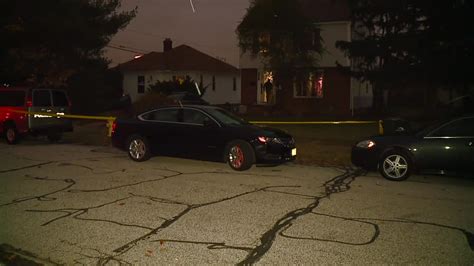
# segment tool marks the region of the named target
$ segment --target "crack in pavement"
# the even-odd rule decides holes
[[[103,174],[110,174],[120,172],[124,172],[127,170],[125,169],[115,170],[100,172],[95,172],[95,169],[91,167],[84,165],[72,163],[64,162],[62,162],[57,164],[57,166],[62,167],[72,166],[73,167],[77,167],[89,170],[94,174],[100,175]]]
[[[87,220],[94,221],[107,222],[117,224],[124,226],[133,227],[150,230],[151,228],[146,227],[138,225],[123,224],[113,221],[108,220],[96,219],[80,218],[80,216],[88,212],[89,210],[101,208],[105,206],[114,204],[119,202],[133,197],[134,196],[130,196],[119,199],[98,205],[90,207],[78,208],[65,208],[46,210],[31,210],[29,209],[24,211],[30,212],[47,213],[65,213],[65,215],[59,216],[40,225],[45,226],[50,224],[54,222],[65,218],[70,217],[81,220]]]
[[[266,175],[262,174],[258,175],[254,174],[236,173],[227,172],[223,171],[213,171],[191,172],[186,172],[186,173],[173,170],[165,168],[156,168],[156,170],[167,171],[175,173],[171,175],[157,175],[160,177],[141,181],[137,182],[130,183],[107,188],[99,189],[73,189],[66,191],[72,193],[86,193],[99,192],[103,192],[139,185],[146,183],[163,181],[164,180],[175,177],[185,175],[191,175],[214,174],[225,174],[253,176],[270,177],[275,177],[286,178],[280,175]]]
[[[102,265],[107,263],[116,257],[121,255],[125,253],[135,246],[140,242],[148,239],[154,235],[178,221],[181,218],[192,210],[220,203],[254,193],[261,192],[271,188],[290,188],[301,187],[299,186],[268,186],[259,188],[249,191],[237,194],[232,196],[217,200],[199,204],[188,204],[180,202],[172,201],[167,200],[169,199],[162,199],[155,197],[150,197],[150,199],[158,200],[157,199],[165,201],[167,203],[171,204],[184,205],[188,207],[179,213],[172,218],[165,221],[158,227],[154,229],[148,233],[125,244],[115,249],[114,248],[115,255],[101,260],[100,264]],[[227,246],[227,248],[231,248],[231,246]],[[146,197],[145,195],[140,197]]]
[[[190,244],[207,245],[207,248],[211,250],[227,249],[240,250],[250,252],[253,248],[249,247],[235,246],[226,245],[225,242],[212,242],[192,241],[185,240],[167,239],[161,239],[159,240],[154,240],[149,242],[160,242],[160,245],[163,245],[168,242],[173,243],[185,243]]]
[[[367,245],[372,243],[378,238],[380,234],[379,225],[375,223],[367,222],[363,221],[376,221],[383,222],[402,223],[420,225],[425,225],[432,226],[458,231],[462,233],[465,237],[468,245],[473,252],[474,250],[474,234],[465,229],[458,227],[429,222],[418,221],[409,219],[387,219],[373,218],[359,217],[355,218],[349,217],[345,217],[327,214],[315,212],[312,212],[313,215],[323,216],[357,222],[366,223],[370,224],[374,226],[375,231],[370,241],[356,245]],[[343,244],[352,244],[350,243],[322,239],[310,238],[303,238],[286,235],[281,234],[282,236],[295,239],[308,240],[322,241],[327,242],[333,242]]]
[[[44,178],[38,177],[34,177],[32,178],[36,180],[47,181],[60,181],[64,182],[68,184],[66,187],[50,192],[37,196],[30,196],[12,200],[12,201],[8,203],[0,204],[0,208],[1,207],[7,206],[15,204],[32,200],[45,201],[53,201],[57,199],[57,198],[52,197],[48,197],[56,193],[62,192],[68,189],[76,184],[76,182],[72,179],[50,179],[46,177]]]
[[[31,165],[26,166],[22,167],[16,168],[5,170],[0,170],[0,174],[2,173],[6,173],[11,172],[18,171],[31,168],[35,168],[36,167],[41,168],[41,166],[51,164],[56,162],[54,161],[50,161],[48,162],[47,162]]]
[[[291,223],[286,226],[283,230],[279,232],[279,235],[286,238],[300,240],[311,240],[315,241],[335,243],[348,245],[357,246],[368,245],[374,242],[379,237],[380,233],[380,229],[378,224],[365,221],[363,219],[343,217],[336,216],[311,212],[311,214],[315,214],[328,217],[342,219],[342,220],[358,222],[359,223],[367,224],[372,226],[374,231],[371,237],[368,241],[357,243],[346,242],[337,240],[326,239],[320,238],[305,237],[301,237],[291,236],[284,232],[294,225]]]
[[[104,257],[109,256],[111,255],[96,248],[84,247],[76,243],[73,243],[67,240],[62,240],[60,241],[62,244],[66,244],[73,247],[80,249],[80,252],[76,252],[76,254],[88,259],[100,260]],[[134,265],[124,260],[120,260],[116,259],[117,260],[112,260],[120,265]],[[90,255],[83,253],[87,250],[89,250],[95,252],[100,255],[96,256]],[[90,262],[86,263],[81,262],[80,259],[76,259],[73,261],[77,264],[86,265],[90,265]]]
[[[263,234],[260,238],[261,243],[257,246],[241,261],[236,265],[249,265],[258,262],[269,250],[272,246],[275,239],[278,233],[286,228],[293,221],[300,217],[310,213],[319,206],[321,200],[326,198],[329,199],[332,194],[336,193],[347,192],[350,188],[350,184],[354,181],[356,177],[362,174],[363,170],[356,170],[348,169],[346,172],[327,181],[322,185],[325,189],[325,196],[315,196],[314,201],[306,207],[297,209],[287,213],[274,224],[273,227]]]

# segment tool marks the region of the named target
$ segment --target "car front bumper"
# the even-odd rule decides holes
[[[378,156],[376,151],[374,150],[356,147],[355,146],[352,148],[351,155],[351,162],[356,166],[363,168],[367,170],[375,170],[377,169],[378,161]]]
[[[255,150],[257,162],[264,163],[280,162],[295,161],[297,154],[297,148],[293,145],[269,145],[264,144],[255,146]]]

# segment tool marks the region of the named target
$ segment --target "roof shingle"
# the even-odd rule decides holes
[[[122,71],[142,71],[159,70],[182,71],[195,71],[218,72],[220,73],[225,72],[236,72],[239,70],[231,65],[210,56],[186,45],[180,45],[167,52],[153,52],[146,54],[139,58],[121,64],[117,67]]]

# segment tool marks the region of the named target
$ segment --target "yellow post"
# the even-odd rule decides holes
[[[108,129],[108,137],[111,137],[112,136],[113,124],[115,120],[116,119],[110,119],[107,121],[107,125],[106,125]]]
[[[383,123],[383,121],[381,120],[378,121],[379,127],[379,134],[382,135],[384,134]]]

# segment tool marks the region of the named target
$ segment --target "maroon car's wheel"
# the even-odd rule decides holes
[[[6,140],[8,144],[14,144],[18,143],[19,138],[18,133],[18,132],[14,126],[7,126],[5,132]]]
[[[243,171],[249,169],[255,162],[255,154],[253,149],[251,145],[247,142],[240,140],[236,140],[228,144],[226,150],[226,160],[231,168],[238,171]]]

